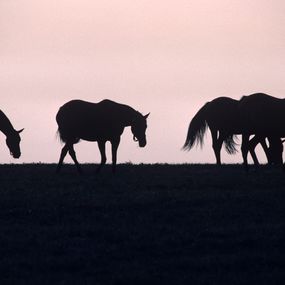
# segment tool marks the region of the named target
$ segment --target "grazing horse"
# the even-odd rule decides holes
[[[186,140],[183,147],[184,150],[190,150],[195,144],[203,146],[204,135],[208,126],[210,130],[212,138],[212,147],[214,151],[216,159],[216,164],[221,165],[221,150],[223,143],[227,152],[230,154],[236,153],[236,148],[235,135],[243,134],[242,127],[240,121],[240,114],[238,111],[238,105],[239,101],[228,97],[218,97],[211,101],[206,103],[196,114],[191,121],[189,125]],[[249,142],[247,151],[245,154],[246,156],[249,150],[256,165],[258,161],[254,151],[255,146],[260,142],[268,158],[268,150],[264,136],[259,138],[254,138],[252,143]]]
[[[98,173],[106,162],[105,145],[107,141],[111,141],[112,157],[112,169],[114,173],[115,171],[117,159],[117,151],[120,141],[120,137],[123,132],[125,127],[131,126],[134,141],[138,141],[140,147],[145,147],[146,143],[146,134],[147,122],[146,120],[149,114],[144,116],[140,113],[129,106],[117,103],[110,100],[104,100],[98,103],[93,103],[80,100],[72,100],[63,105],[59,110],[56,116],[60,138],[65,144],[62,149],[57,169],[58,173],[63,163],[64,158],[68,152],[73,160],[79,172],[81,172],[81,168],[77,160],[73,145],[77,143],[81,140],[92,141],[97,141],[101,156],[101,163],[97,169]]]
[[[20,143],[21,139],[19,134],[23,131],[23,129],[19,130],[20,131],[15,130],[13,126],[7,116],[0,110],[0,130],[6,137],[6,144],[9,149],[10,153],[13,157],[14,158],[18,159],[21,155],[20,147]]]
[[[269,139],[269,149],[271,160],[270,164],[282,165],[283,163],[283,156],[282,158],[283,150],[283,144],[284,140],[282,140],[278,137],[271,136]]]
[[[238,108],[239,112],[243,115],[241,121],[243,131],[242,148],[242,154],[244,158],[244,162],[246,169],[248,166],[246,158],[246,154],[250,146],[250,142],[249,138],[251,134],[255,134],[257,137],[261,138],[268,137],[269,141],[272,145],[274,150],[277,146],[277,152],[282,153],[283,147],[280,138],[285,137],[285,127],[284,123],[285,117],[285,99],[281,99],[262,93],[256,93],[247,96],[243,96],[239,103]],[[279,164],[282,163],[282,156],[280,161],[279,159]]]

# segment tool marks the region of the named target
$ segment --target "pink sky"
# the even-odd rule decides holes
[[[0,82],[1,109],[9,116],[15,128],[25,127],[22,137],[22,157],[17,162],[11,158],[4,142],[4,135],[0,136],[0,163],[21,162],[57,162],[61,147],[55,136],[56,130],[55,115],[59,107],[67,101],[76,98],[95,102],[108,98],[131,106],[143,113],[151,112],[147,133],[148,145],[142,150],[134,143],[129,128],[124,132],[118,154],[118,162],[149,163],[178,163],[215,162],[208,133],[204,149],[194,149],[188,153],[180,150],[184,142],[190,120],[205,102],[220,96],[228,96],[238,99],[243,95],[261,91],[277,97],[284,97],[285,91],[285,2],[280,0],[267,1],[263,0],[239,1],[226,0],[208,1],[143,1],[127,0],[123,1],[61,0],[54,1],[32,0],[1,0],[0,5]],[[100,160],[97,144],[82,142],[75,147],[80,162],[96,162]],[[222,158],[224,162],[241,162],[241,153],[231,157],[223,151]],[[261,162],[265,156],[260,152]]]

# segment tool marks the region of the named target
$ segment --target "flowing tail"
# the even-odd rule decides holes
[[[191,121],[189,125],[186,140],[182,148],[182,149],[186,150],[190,150],[195,144],[198,145],[203,146],[204,135],[207,129],[208,125],[207,126],[206,116],[207,108],[209,103],[206,103],[196,114]]]
[[[56,133],[56,138],[59,139],[60,142],[63,143],[65,142],[65,140],[61,133],[60,129],[58,128],[57,132]]]
[[[56,135],[59,139],[61,143],[66,143],[68,142],[74,144],[78,143],[80,140],[80,138],[76,137],[73,132],[72,129],[72,127],[70,123],[66,122],[64,114],[62,107],[61,107],[58,112],[56,116],[56,120],[58,127]]]
[[[226,152],[230,154],[234,154],[238,151],[236,147],[237,147],[238,143],[235,141],[237,138],[237,136],[233,135],[231,135],[225,139],[224,142],[224,146],[226,150]]]

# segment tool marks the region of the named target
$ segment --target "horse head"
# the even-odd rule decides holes
[[[139,113],[137,114],[139,114],[133,121],[131,126],[131,130],[133,134],[133,139],[134,141],[138,141],[140,147],[145,147],[146,143],[146,135],[147,121],[146,121],[149,115],[149,112],[146,116],[145,114],[144,116]]]
[[[6,143],[10,151],[10,153],[13,157],[14,158],[19,158],[21,155],[20,147],[20,143],[21,139],[19,134],[24,130],[22,129],[18,131],[15,130],[9,134],[6,138]]]

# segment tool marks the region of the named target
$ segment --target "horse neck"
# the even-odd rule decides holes
[[[10,121],[4,113],[0,110],[0,130],[6,137],[8,136],[15,131],[15,130],[12,125]]]
[[[133,123],[135,117],[137,117],[138,113],[137,111],[132,108],[128,106],[126,106],[124,112],[123,118],[125,126],[131,126]]]

